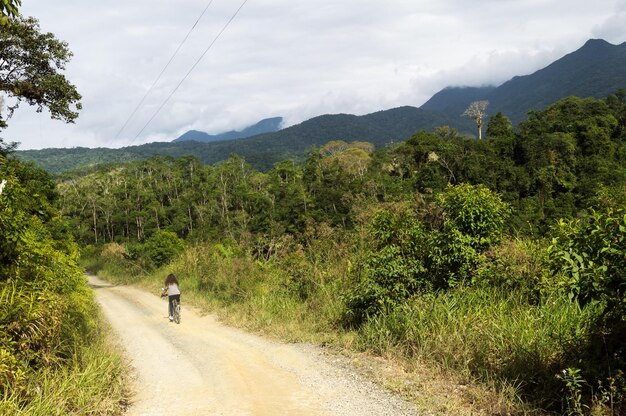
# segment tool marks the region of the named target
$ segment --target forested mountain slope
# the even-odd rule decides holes
[[[526,117],[527,112],[532,109],[539,110],[560,99],[570,96],[602,98],[626,86],[626,42],[616,46],[599,39],[592,39],[579,49],[565,56],[533,74],[515,77],[496,88],[492,87],[458,87],[445,89],[436,94],[420,108],[441,112],[450,117],[459,116],[473,100],[489,100],[488,114],[503,112],[515,125]]]
[[[17,155],[25,160],[32,160],[39,166],[54,174],[80,169],[88,169],[111,162],[142,160],[154,155],[178,157],[188,155],[196,156],[206,165],[225,160],[233,153],[240,155],[254,167],[263,170],[268,170],[275,163],[285,159],[302,161],[307,151],[331,140],[368,141],[378,147],[404,140],[420,130],[430,131],[437,127],[446,125],[457,129],[462,133],[470,135],[474,132],[471,119],[460,116],[471,102],[484,99],[490,101],[486,114],[491,115],[501,112],[511,120],[514,126],[524,118],[530,109],[542,109],[561,98],[572,96],[602,98],[626,86],[626,43],[616,46],[601,40],[590,40],[581,48],[531,75],[516,77],[498,87],[462,88],[448,88],[438,93],[420,108],[407,106],[377,112],[361,116],[345,114],[322,115],[276,132],[257,135],[241,139],[206,143],[186,140],[174,143],[154,143],[117,149],[97,148],[51,149],[18,151]]]
[[[27,150],[16,152],[21,159],[34,161],[37,165],[54,174],[75,170],[90,169],[98,165],[120,162],[142,160],[155,155],[178,157],[189,155],[195,156],[206,165],[225,160],[233,153],[238,154],[256,168],[263,170],[270,169],[274,163],[287,159],[301,161],[312,147],[319,146],[331,140],[368,141],[380,147],[390,143],[404,140],[419,130],[431,130],[438,126],[445,125],[457,126],[469,130],[468,120],[447,118],[436,113],[408,106],[378,112],[362,116],[343,114],[319,116],[294,126],[279,131],[236,140],[229,140],[211,143],[201,143],[194,141],[183,141],[176,143],[153,143],[116,149],[99,148],[95,149],[82,148],[64,149]]]

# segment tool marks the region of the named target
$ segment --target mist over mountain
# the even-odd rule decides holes
[[[579,49],[563,57],[530,75],[517,76],[497,87],[449,87],[437,93],[419,108],[440,112],[450,117],[460,116],[472,101],[489,100],[488,115],[501,112],[515,124],[524,119],[529,110],[540,110],[552,103],[569,96],[601,98],[614,93],[617,89],[626,87],[626,42],[619,45],[614,45],[599,39],[593,39],[588,41]]]

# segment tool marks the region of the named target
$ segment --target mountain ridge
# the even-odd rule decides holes
[[[581,48],[567,54],[546,66],[528,75],[516,76],[496,87],[447,87],[435,94],[425,103],[420,108],[441,112],[449,116],[461,114],[472,101],[489,100],[488,114],[501,112],[515,124],[524,119],[530,110],[540,110],[554,102],[571,95],[582,97],[602,98],[613,93],[618,89],[626,87],[626,73],[623,69],[626,65],[626,42],[616,45],[601,39],[589,39]]]
[[[205,132],[194,130],[190,130],[173,140],[171,142],[178,142],[191,140],[205,143],[229,140],[233,140],[250,137],[255,135],[275,132],[281,129],[283,122],[283,117],[273,117],[264,119],[239,131],[232,130],[227,132],[211,135]]]
[[[332,140],[357,141],[368,141],[379,147],[408,138],[420,130],[433,130],[437,127],[445,125],[455,128],[463,134],[474,135],[473,120],[460,116],[471,102],[483,99],[489,100],[488,116],[500,111],[515,124],[524,119],[530,110],[539,110],[569,95],[602,98],[626,87],[626,42],[615,46],[603,40],[591,39],[579,49],[564,56],[532,74],[514,77],[498,86],[466,87],[448,87],[440,91],[420,107],[403,106],[359,116],[347,114],[327,114],[318,116],[275,132],[268,132],[243,138],[223,140],[207,143],[185,140],[176,142],[154,143],[118,149],[51,149],[18,151],[17,156],[33,162],[55,174],[76,169],[85,169],[100,163],[112,163],[143,159],[158,154],[175,157],[195,155],[204,163],[211,164],[227,159],[232,153],[238,154],[256,168],[262,170],[270,169],[274,163],[283,160],[301,161],[313,147],[322,145]]]

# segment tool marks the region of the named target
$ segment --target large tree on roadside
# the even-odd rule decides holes
[[[50,33],[41,33],[38,21],[34,17],[26,18],[18,17],[0,26],[0,91],[6,93],[7,117],[0,115],[0,128],[6,127],[6,117],[10,118],[22,101],[37,107],[38,112],[42,111],[44,107],[49,110],[52,118],[71,123],[77,118],[78,112],[82,107],[80,102],[81,96],[77,91],[75,86],[70,83],[61,72],[72,55],[66,42],[59,41]]]

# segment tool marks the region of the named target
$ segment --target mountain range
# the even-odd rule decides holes
[[[195,130],[190,130],[172,141],[173,142],[189,141],[190,140],[207,143],[220,141],[241,139],[261,134],[275,132],[281,129],[283,122],[283,117],[275,117],[261,120],[261,121],[240,131],[230,131],[215,135],[211,135],[207,133]]]
[[[322,115],[284,129],[276,131],[283,122],[280,117],[264,120],[240,132],[230,132],[213,136],[200,132],[189,132],[170,143],[154,143],[117,149],[98,148],[50,149],[17,151],[18,157],[30,160],[52,173],[57,173],[93,167],[94,165],[144,159],[156,154],[177,157],[193,154],[206,164],[222,161],[235,152],[258,169],[267,170],[275,163],[285,159],[302,160],[311,148],[322,145],[331,140],[368,141],[379,147],[405,139],[421,130],[432,130],[438,126],[447,125],[469,135],[474,131],[472,121],[460,115],[472,101],[489,100],[487,114],[503,113],[515,124],[524,119],[529,110],[540,110],[564,97],[571,96],[602,98],[626,87],[626,44],[613,45],[603,40],[589,40],[580,48],[530,75],[517,76],[499,86],[465,87],[448,87],[437,93],[419,108],[405,106],[361,116],[345,114]],[[271,130],[258,134],[263,129]]]

